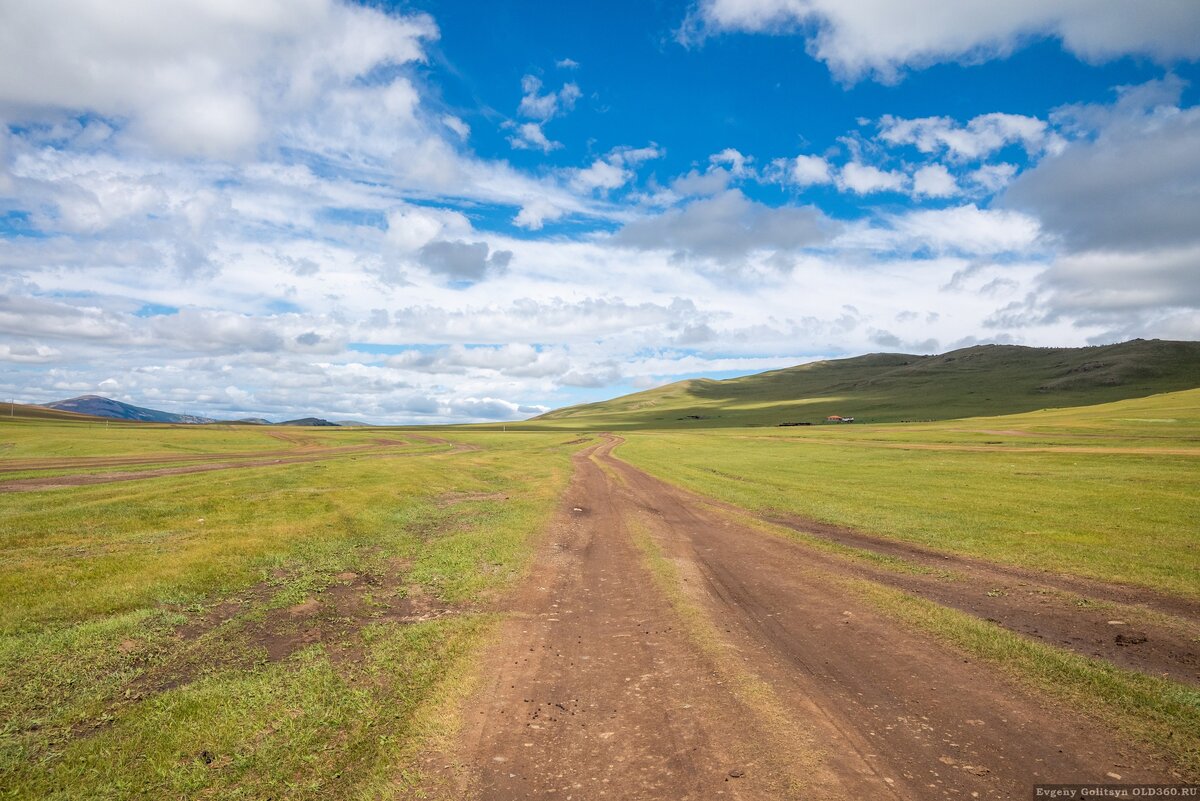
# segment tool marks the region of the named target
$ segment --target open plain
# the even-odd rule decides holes
[[[8,798],[862,798],[1025,798],[1035,782],[1194,781],[1200,773],[1200,508],[1200,390],[1099,405],[938,423],[621,432],[458,429],[290,429],[166,426],[14,417],[4,423],[0,482],[2,590],[0,790]]]

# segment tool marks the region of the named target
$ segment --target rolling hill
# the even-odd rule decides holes
[[[219,420],[198,416],[177,414],[133,405],[96,395],[86,395],[35,406],[16,407],[26,410],[25,417],[40,416],[49,419],[104,419],[137,422],[196,425],[218,423],[238,425],[258,425],[335,427],[340,425],[359,426],[368,424],[350,421],[332,422],[316,417],[307,417],[275,423],[263,418],[245,418],[234,420]],[[40,414],[33,414],[28,410],[40,410]]]
[[[103,422],[103,418],[69,411],[49,408],[44,406],[5,402],[0,405],[0,422],[11,420],[16,421],[47,421],[93,423],[99,421]]]
[[[132,405],[101,396],[85,395],[74,398],[44,404],[45,408],[72,412],[110,419],[177,424],[201,424],[217,422],[213,419],[197,416],[176,414]]]
[[[530,421],[540,427],[611,429],[755,426],[775,426],[788,423],[820,423],[829,415],[851,416],[861,423],[945,419],[1024,412],[1043,408],[1089,405],[1200,387],[1200,342],[1135,340],[1114,345],[1079,348],[1038,348],[1003,345],[976,346],[934,356],[882,353],[812,363],[728,380],[692,379],[602,402],[580,405],[549,412]]]

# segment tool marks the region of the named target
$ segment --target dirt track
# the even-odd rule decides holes
[[[370,457],[411,455],[396,449],[409,443],[401,440],[377,439],[368,444],[328,447],[299,447],[284,451],[240,453],[191,454],[184,456],[108,457],[46,460],[38,465],[39,460],[6,463],[7,470],[0,467],[0,472],[77,469],[94,469],[98,467],[150,465],[185,461],[189,463],[172,467],[156,467],[142,470],[98,473],[78,473],[16,479],[0,482],[0,493],[38,491],[146,479],[165,476],[323,461],[333,457],[356,454]],[[427,437],[411,437],[424,443],[449,445],[447,452],[471,450],[476,446],[450,443],[446,440]]]
[[[621,462],[610,454],[618,440],[611,439],[576,456],[575,475],[551,537],[536,562],[531,580],[511,601],[510,616],[481,668],[482,686],[464,707],[465,729],[457,753],[428,757],[439,773],[426,789],[436,797],[492,799],[929,798],[1029,798],[1033,782],[1122,781],[1177,781],[1167,763],[1077,713],[1036,698],[995,671],[902,626],[840,592],[828,577],[838,562],[785,538],[740,523],[728,514]],[[682,583],[651,574],[637,541],[660,548]],[[682,586],[673,603],[664,588]]]

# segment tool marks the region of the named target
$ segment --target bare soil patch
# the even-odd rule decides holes
[[[202,615],[175,630],[179,640],[197,645],[182,647],[175,658],[147,672],[136,683],[134,695],[138,697],[188,684],[206,672],[242,665],[250,666],[264,653],[268,662],[281,662],[303,648],[321,643],[336,665],[359,661],[363,655],[359,634],[365,626],[381,622],[414,623],[466,612],[464,607],[447,604],[402,581],[407,566],[397,560],[387,572],[380,574],[346,572],[335,575],[333,583],[295,605],[271,608],[259,615],[254,611],[269,603],[280,587],[265,581],[236,596],[219,602]],[[228,643],[229,648],[211,648],[214,641]]]
[[[926,572],[899,572],[867,564],[845,565],[840,568],[995,622],[1007,628],[1084,655],[1106,659],[1122,667],[1200,685],[1200,602],[1135,587],[999,564],[960,555],[948,554],[799,517],[767,517],[763,519],[811,535],[924,568]],[[812,559],[831,564],[835,560],[814,554]]]

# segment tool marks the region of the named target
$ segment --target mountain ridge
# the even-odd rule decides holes
[[[313,416],[289,420],[275,423],[263,418],[244,418],[233,420],[222,420],[194,415],[178,414],[126,403],[102,396],[91,394],[37,405],[40,408],[103,419],[136,422],[147,422],[180,425],[203,425],[219,423],[245,425],[298,426],[334,427],[344,425],[365,425],[357,422],[332,422]]]

